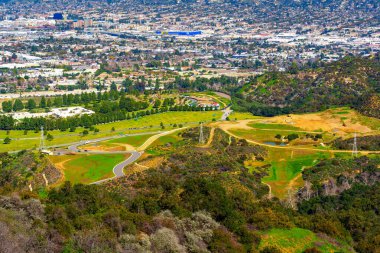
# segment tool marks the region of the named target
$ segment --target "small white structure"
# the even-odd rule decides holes
[[[85,114],[90,115],[95,113],[94,111],[81,107],[67,107],[63,108],[52,108],[50,112],[42,113],[19,112],[6,114],[6,115],[11,116],[15,119],[18,120],[26,118],[48,117],[63,118],[85,115]]]

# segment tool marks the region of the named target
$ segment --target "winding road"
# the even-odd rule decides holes
[[[186,129],[188,127],[182,127],[184,128],[174,129],[169,131],[163,132],[156,132],[157,134],[150,137],[139,147],[135,150],[131,151],[97,151],[89,150],[83,151],[78,147],[91,143],[95,143],[112,139],[120,138],[124,136],[109,137],[101,138],[95,140],[78,142],[73,144],[68,147],[68,150],[73,153],[101,154],[131,154],[127,159],[120,163],[116,165],[113,169],[114,176],[112,177],[101,180],[91,183],[92,184],[100,184],[114,179],[119,178],[124,176],[124,168],[129,165],[137,161],[141,156],[146,148],[147,148],[155,141],[159,138],[163,136],[171,134],[178,131]],[[152,134],[150,133],[145,133],[141,134],[134,134],[137,135],[141,135]],[[133,136],[131,135],[123,135],[126,136]]]
[[[126,167],[128,165],[133,163],[139,159],[143,152],[132,151],[131,154],[131,156],[126,159],[126,160],[118,164],[113,168],[113,172],[115,176],[113,177],[101,180],[91,183],[92,184],[100,184],[107,181],[118,178],[122,177],[125,175],[124,172],[124,167]]]

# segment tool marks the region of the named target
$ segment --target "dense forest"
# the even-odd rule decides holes
[[[324,64],[320,67],[301,69],[295,63],[289,68],[288,72],[269,72],[257,77],[251,82],[245,85],[241,88],[235,91],[233,98],[234,110],[249,111],[256,115],[272,116],[281,114],[294,113],[313,112],[323,110],[335,106],[351,106],[366,115],[379,118],[380,114],[380,54],[370,57],[361,57],[347,56],[341,60],[332,63]]]
[[[267,173],[267,167],[257,168],[250,174],[243,164],[245,160],[252,159],[261,160],[268,155],[264,148],[248,144],[245,140],[230,139],[224,132],[216,129],[211,147],[201,149],[193,144],[197,141],[197,129],[190,129],[182,135],[184,142],[164,155],[164,161],[156,167],[101,185],[72,185],[67,182],[57,188],[47,189],[40,175],[45,174],[50,183],[54,183],[59,177],[44,155],[24,151],[14,155],[2,154],[0,168],[0,241],[0,252],[11,252],[281,252],[277,247],[259,248],[263,232],[273,228],[282,229],[301,228],[313,231],[316,235],[345,252],[375,252],[380,246],[378,235],[380,231],[379,221],[380,193],[378,158],[362,157],[358,158],[326,160],[303,172],[305,186],[296,197],[293,207],[286,201],[275,198],[268,199],[268,187],[260,181]],[[304,252],[320,252],[325,245],[321,241]],[[324,187],[332,182],[337,186],[326,191]],[[148,155],[145,159],[154,159]],[[28,188],[33,186],[33,192]]]

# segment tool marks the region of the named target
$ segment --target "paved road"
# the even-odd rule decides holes
[[[229,105],[228,107],[227,107],[222,111],[224,112],[222,116],[221,120],[226,120],[233,111]]]
[[[122,162],[118,164],[113,168],[113,172],[115,176],[109,178],[94,182],[91,184],[100,184],[104,182],[124,176],[124,167],[133,163],[138,160],[146,148],[150,145],[156,140],[160,137],[166,135],[167,135],[184,129],[188,127],[183,127],[185,128],[174,129],[170,131],[163,132],[159,132],[159,133],[149,138],[137,150],[139,151],[85,151],[85,153],[98,154],[117,154],[121,153],[124,154],[129,153],[132,155]],[[106,140],[113,139],[109,137],[101,138],[94,140],[83,142],[75,143],[67,148],[72,152],[82,152],[78,147],[85,144],[94,143]],[[151,133],[145,133],[139,135],[149,134]],[[120,138],[120,136],[116,136],[115,138]]]
[[[115,176],[110,178],[104,179],[96,182],[90,183],[93,184],[100,184],[116,178],[122,177],[125,175],[123,169],[128,165],[133,163],[137,160],[139,159],[143,152],[132,151],[130,157],[124,161],[118,164],[113,168],[113,172]]]
[[[72,152],[82,152],[94,154],[98,154],[117,153],[121,153],[119,154],[127,153],[131,153],[134,151],[111,151],[113,152],[107,151],[93,151],[87,150],[89,151],[84,151],[83,149],[79,149],[78,147],[89,144],[92,144],[108,140],[117,139],[124,137],[131,136],[135,136],[153,134],[160,134],[163,132],[160,131],[156,132],[150,132],[131,134],[119,135],[115,136],[99,138],[86,141],[82,141],[74,143],[69,146],[68,145],[68,150]]]

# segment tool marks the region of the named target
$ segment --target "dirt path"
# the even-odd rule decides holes
[[[273,198],[272,197],[272,190],[271,186],[267,183],[261,182],[264,184],[268,186],[269,187],[268,198],[269,199]]]
[[[225,131],[227,131],[231,129],[244,129],[248,130],[253,129],[246,124],[251,123],[249,122],[260,120],[258,119],[250,119],[246,120],[242,120],[231,122],[231,121],[212,123],[211,125],[219,128]]]
[[[118,143],[116,142],[112,144],[114,144],[120,146],[124,148],[124,151],[131,151],[135,150],[135,147],[129,144],[123,143]]]
[[[210,131],[209,137],[207,142],[206,144],[201,146],[202,148],[206,148],[210,147],[214,137],[215,129],[213,126]]]
[[[263,143],[249,139],[245,139],[252,144],[258,145],[270,148],[280,149],[299,150],[304,150],[320,152],[342,153],[352,153],[352,150],[340,150],[324,149],[320,149],[308,147],[285,146],[276,146],[268,144]],[[236,138],[240,139],[244,139],[246,138],[243,138],[230,132],[229,130],[234,129],[253,129],[246,125],[246,120],[231,126],[225,125],[221,125],[221,127],[220,128],[228,134]],[[379,154],[380,154],[380,151],[364,151],[360,150],[359,153],[367,155],[372,153]],[[253,120],[249,120],[247,121],[251,121]],[[238,126],[240,127],[235,127]]]
[[[60,163],[54,163],[53,161],[49,160],[54,166],[56,168],[60,171],[61,177],[55,182],[51,185],[50,186],[50,187],[54,187],[59,185],[65,181],[65,177],[64,172],[65,168],[64,165],[65,163],[75,159],[76,158],[73,154],[73,157],[70,157],[64,160],[59,162]]]
[[[297,176],[290,180],[287,186],[288,187],[286,188],[291,190],[295,188],[294,185],[295,185],[297,180],[299,180],[302,176],[302,171],[303,171],[305,167],[303,166],[300,173]]]
[[[149,169],[149,167],[144,165],[138,164],[136,161],[135,165],[142,168],[147,169]]]
[[[158,139],[163,136],[168,135],[177,131],[183,130],[189,127],[184,127],[182,128],[176,129],[165,132],[152,136],[145,141],[141,146],[137,148],[137,151],[143,151],[149,147],[152,143]]]

